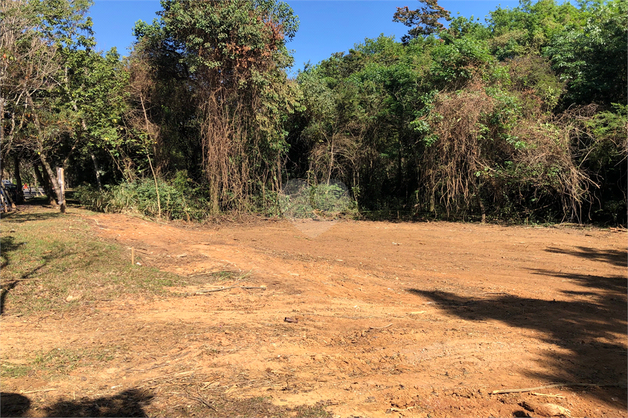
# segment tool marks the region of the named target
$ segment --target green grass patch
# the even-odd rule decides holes
[[[3,379],[10,378],[17,378],[25,376],[32,370],[32,366],[28,365],[19,365],[8,363],[3,361],[3,362],[0,366],[0,375]]]
[[[311,406],[305,405],[294,407],[277,406],[273,404],[270,397],[262,396],[250,398],[231,398],[227,397],[223,394],[211,398],[211,413],[202,403],[194,410],[181,410],[183,416],[223,416],[256,417],[263,416],[277,418],[295,417],[302,418],[331,418],[333,415],[326,411],[327,404],[323,401]],[[198,396],[195,400],[199,401]]]
[[[80,367],[88,367],[108,362],[116,358],[123,349],[119,347],[97,347],[95,348],[57,348],[47,351],[41,351],[37,352],[24,364],[14,364],[9,362],[3,361],[0,369],[0,375],[3,379],[18,378],[34,373],[48,375],[66,375],[71,371]]]
[[[198,285],[219,284],[228,281],[240,281],[252,275],[252,271],[245,272],[228,270],[218,270],[220,271],[202,272],[186,277],[179,282],[180,284],[193,285]]]
[[[100,347],[98,348],[80,348],[76,349],[62,348],[58,348],[45,352],[41,352],[36,355],[31,363],[34,368],[57,374],[66,374],[70,371],[78,367],[86,367],[96,363],[103,363],[113,360],[119,350],[118,348],[106,348]]]
[[[296,408],[296,416],[302,418],[330,418],[334,416],[325,409],[327,405],[323,401],[311,406],[300,406]]]
[[[43,311],[62,311],[95,301],[112,300],[125,295],[138,294],[149,296],[165,293],[164,287],[182,283],[178,276],[151,268],[130,264],[128,249],[118,245],[105,242],[94,235],[86,220],[79,216],[90,212],[72,208],[64,215],[46,208],[32,208],[27,211],[3,214],[0,237],[2,274],[0,280],[3,313],[23,315]]]

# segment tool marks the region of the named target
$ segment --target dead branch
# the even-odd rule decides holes
[[[530,388],[517,389],[495,390],[490,393],[493,394],[498,394],[519,393],[530,392],[543,389],[559,387],[568,387],[572,386],[583,387],[625,387],[625,385],[619,384],[603,384],[581,383],[560,383],[558,384],[554,384],[536,387]]]
[[[212,402],[207,400],[200,392],[201,391],[197,389],[197,394],[192,394],[185,390],[186,394],[186,395],[189,399],[194,400],[198,402],[202,405],[210,409],[215,410],[217,409],[212,405]]]
[[[391,407],[389,410],[389,411],[394,412],[402,412],[410,410],[415,408],[415,406],[411,406],[406,408],[401,408]]]
[[[391,322],[390,324],[380,327],[369,327],[369,330],[378,330],[385,329],[393,325]]]
[[[254,286],[226,286],[228,287],[224,287],[213,289],[202,289],[195,292],[194,295],[198,295],[227,290],[235,288],[248,289],[246,290],[257,289],[266,290],[266,286],[258,286],[260,287]]]
[[[542,396],[547,397],[564,399],[565,397],[565,396],[553,394],[545,394],[536,392],[532,392],[529,394],[536,396]]]

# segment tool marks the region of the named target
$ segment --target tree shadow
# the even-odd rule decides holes
[[[539,270],[536,274],[550,275],[569,278],[590,289],[584,292],[565,291],[566,295],[586,297],[586,300],[562,301],[528,298],[509,295],[479,299],[442,291],[428,291],[416,289],[407,289],[412,293],[432,300],[443,310],[464,320],[473,321],[494,319],[513,327],[534,330],[542,333],[541,341],[561,347],[565,350],[549,350],[538,360],[544,372],[529,371],[524,373],[530,378],[543,380],[553,383],[588,383],[621,387],[623,395],[620,402],[626,407],[625,389],[627,364],[626,349],[627,310],[626,301],[626,278],[621,276],[604,277],[555,273]],[[607,391],[597,391],[590,394],[609,405],[617,406]]]
[[[626,251],[616,250],[602,250],[586,247],[578,247],[574,250],[562,249],[563,248],[549,247],[545,251],[556,254],[561,254],[570,255],[587,259],[593,261],[605,262],[615,266],[626,267],[628,264],[628,254]]]
[[[34,221],[39,221],[53,219],[58,218],[61,216],[68,216],[57,212],[31,212],[16,211],[12,212],[6,213],[1,213],[1,218],[3,223],[22,223]]]
[[[42,257],[43,261],[40,265],[21,275],[19,278],[7,281],[3,279],[7,276],[0,277],[0,315],[4,314],[6,297],[18,284],[24,281],[32,279],[32,276],[40,270],[49,264],[52,260],[59,259],[76,254],[76,252],[66,252],[62,250],[58,250]],[[13,236],[0,237],[0,242],[2,259],[1,268],[3,269],[11,263],[11,258],[10,253],[18,249],[25,244],[25,242],[15,243],[15,240]]]
[[[602,293],[607,296],[611,301],[618,298],[622,300],[626,300],[627,284],[627,280],[626,276],[614,275],[616,276],[603,276],[582,274],[578,274],[562,272],[554,272],[549,270],[539,269],[527,269],[536,275],[548,276],[575,281],[578,285],[592,289],[591,293],[598,296]],[[566,294],[573,294],[577,292],[569,292],[565,291]],[[593,291],[597,288],[597,292]]]
[[[0,238],[0,269],[3,269],[11,263],[11,253],[15,251],[26,243],[22,242],[16,243],[14,237],[9,235]],[[9,291],[13,289],[19,282],[19,280],[13,280],[7,283],[0,283],[0,316],[4,311],[5,299]]]
[[[14,393],[8,393],[2,392],[0,395],[0,417],[23,417],[29,409],[31,404],[29,398],[20,394]]]
[[[151,401],[154,395],[137,389],[130,389],[113,396],[108,396],[91,399],[85,398],[76,401],[61,399],[52,405],[41,409],[46,417],[148,417],[144,409]],[[12,393],[0,393],[0,417],[21,417],[27,414],[31,404],[30,400],[23,395]]]
[[[0,237],[0,257],[1,261],[0,264],[0,268],[4,268],[10,264],[10,254],[18,249],[26,243],[22,242],[16,243],[14,236],[9,235],[7,236]]]

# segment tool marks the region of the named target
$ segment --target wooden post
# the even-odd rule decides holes
[[[65,213],[66,208],[65,195],[64,169],[58,166],[57,171],[57,177],[59,184],[60,192],[59,201],[60,209],[61,213]]]

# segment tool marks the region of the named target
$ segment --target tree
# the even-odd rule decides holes
[[[307,109],[299,123],[299,133],[289,137],[299,139],[299,149],[309,153],[309,168],[326,181],[331,175],[344,176],[353,172],[359,173],[360,206],[367,209],[414,208],[457,218],[471,216],[483,219],[492,216],[526,219],[569,219],[581,221],[600,180],[598,175],[581,164],[587,157],[610,156],[617,163],[616,141],[605,140],[578,146],[574,126],[554,114],[566,88],[553,69],[550,60],[540,55],[540,48],[562,29],[556,22],[569,21],[568,14],[574,7],[557,7],[551,0],[539,4],[523,3],[516,13],[497,13],[500,35],[473,21],[457,19],[448,30],[440,30],[438,38],[417,36],[403,45],[383,36],[357,45],[347,55],[337,54],[300,74],[298,79]],[[522,49],[511,56],[503,56],[494,37],[512,33],[521,21],[533,32],[543,34],[538,43],[521,43]],[[594,118],[597,131],[616,132],[599,126],[605,123],[618,127],[621,117]]]
[[[488,28],[492,33],[491,43],[493,52],[499,60],[511,59],[521,55],[531,54],[539,54],[544,47],[558,34],[570,27],[582,27],[586,21],[586,13],[579,9],[569,2],[559,4],[554,0],[541,0],[534,2],[530,0],[521,0],[519,6],[512,9],[503,9],[499,7],[490,13],[490,17],[488,21]]]
[[[80,136],[76,135],[76,126],[81,119],[75,96],[76,90],[72,83],[74,74],[81,68],[85,67],[85,56],[90,54],[95,43],[91,29],[91,20],[85,16],[90,3],[86,0],[37,0],[9,2],[3,0],[2,41],[3,66],[0,72],[0,80],[2,84],[2,107],[7,107],[11,118],[8,123],[4,120],[5,112],[1,112],[3,133],[7,132],[7,141],[3,141],[3,154],[28,152],[36,158],[52,183],[62,212],[65,210],[65,200],[57,177],[52,167],[56,164],[64,168],[70,155],[79,145]]]
[[[212,212],[224,209],[245,209],[256,192],[264,194],[267,187],[276,192],[280,188],[281,168],[281,157],[286,151],[284,123],[286,114],[291,112],[298,104],[294,85],[287,82],[284,70],[292,61],[285,45],[294,35],[298,27],[298,20],[287,4],[273,0],[240,0],[216,1],[164,0],[160,19],[151,25],[141,22],[136,25],[135,32],[139,41],[135,47],[150,61],[156,77],[183,80],[192,93],[193,102],[179,104],[185,106],[193,105],[196,111],[193,117],[201,140],[205,172],[208,183]]]
[[[564,107],[574,104],[599,103],[610,109],[612,103],[627,103],[628,69],[628,57],[626,43],[628,36],[628,5],[625,1],[615,0],[604,4],[596,4],[587,8],[588,20],[584,27],[572,27],[555,35],[550,43],[543,51],[550,59],[554,69],[567,84],[568,90],[564,100]]]
[[[2,61],[0,68],[0,139],[2,146],[2,158],[5,162],[11,154],[15,157],[14,164],[19,168],[19,157],[26,152],[38,152],[39,138],[29,137],[28,130],[39,117],[32,98],[49,91],[53,88],[52,77],[61,68],[57,49],[42,36],[42,27],[38,14],[40,5],[35,2],[3,0],[0,3],[0,50]]]
[[[449,22],[450,18],[450,12],[439,6],[437,0],[418,0],[426,6],[411,11],[408,6],[403,7],[399,7],[393,17],[393,21],[401,23],[411,28],[406,35],[402,36],[402,42],[407,43],[412,39],[423,36],[427,36],[433,34],[437,34],[445,28],[439,20],[443,19]]]

